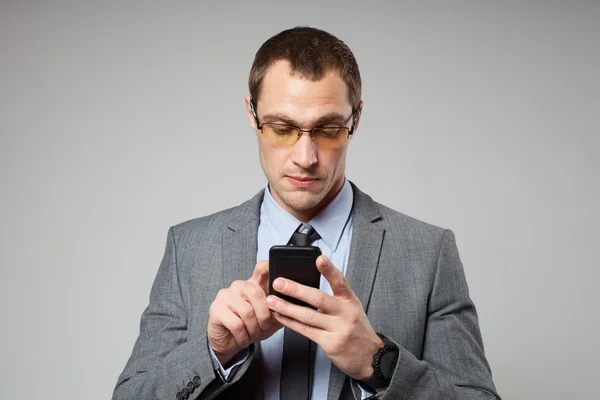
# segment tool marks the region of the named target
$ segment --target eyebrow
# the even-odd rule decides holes
[[[341,114],[336,112],[332,112],[309,122],[307,125],[312,127],[332,123],[338,123],[341,125],[346,122],[349,118],[347,118]],[[301,124],[297,121],[283,113],[270,113],[272,114],[267,114],[262,117],[265,123],[272,123],[281,121],[286,124],[297,126],[301,126]]]

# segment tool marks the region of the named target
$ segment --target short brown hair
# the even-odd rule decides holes
[[[356,60],[352,52],[346,44],[328,32],[310,27],[296,27],[281,32],[267,40],[257,51],[249,76],[249,86],[250,94],[256,104],[260,95],[261,85],[268,69],[275,61],[286,60],[291,64],[291,73],[310,80],[315,81],[322,79],[329,70],[337,71],[348,87],[348,99],[354,111],[358,107],[361,99],[361,78]]]

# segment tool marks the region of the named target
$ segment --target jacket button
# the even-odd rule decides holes
[[[189,393],[193,393],[195,391],[195,387],[193,383],[191,382],[190,381],[187,385],[187,391],[188,389]]]
[[[189,397],[189,393],[187,389],[183,389],[182,392],[181,391],[184,400],[188,400]]]
[[[196,387],[194,388],[199,388],[201,383],[201,378],[199,376],[195,376],[192,381],[194,386]]]
[[[178,392],[176,396],[176,399],[179,400],[183,400],[183,396],[181,392]]]

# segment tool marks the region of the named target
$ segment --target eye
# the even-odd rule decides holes
[[[293,126],[285,125],[271,125],[273,132],[278,135],[289,135],[294,133],[298,130]]]
[[[336,127],[325,127],[321,128],[315,128],[313,131],[314,133],[327,138],[336,138],[344,128]]]

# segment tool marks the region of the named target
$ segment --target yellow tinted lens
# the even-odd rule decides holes
[[[271,142],[277,144],[289,145],[296,143],[299,138],[299,130],[296,126],[280,124],[266,123],[262,125],[262,134]],[[321,128],[314,128],[312,131],[312,140],[319,145],[325,147],[336,147],[342,145],[347,140],[349,133],[349,129],[346,127],[325,127]],[[305,130],[302,134],[308,134]]]
[[[326,128],[315,128],[313,131],[313,139],[317,144],[321,146],[334,147],[338,146],[344,143],[348,137],[349,129],[344,127],[329,127],[331,128],[324,127]]]
[[[347,130],[345,128],[335,127],[332,127],[328,128],[314,128],[313,132],[315,136],[317,135],[322,136],[326,138],[334,139],[342,134]]]
[[[266,123],[268,124],[263,124],[262,128],[263,136],[264,134],[267,138],[275,143],[279,143],[283,144],[288,143],[292,143],[297,140],[298,133],[298,129],[296,127],[287,125],[270,124]]]

